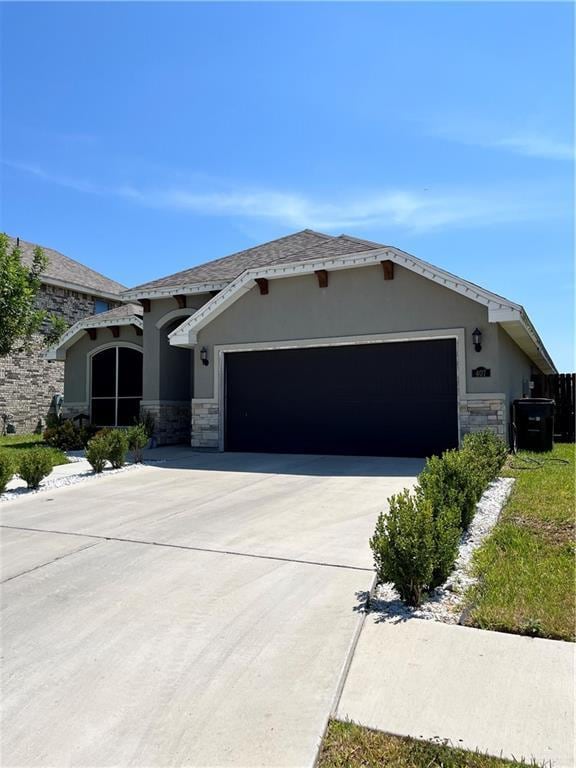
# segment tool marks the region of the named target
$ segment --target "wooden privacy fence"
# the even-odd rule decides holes
[[[538,375],[533,377],[534,386],[531,395],[535,397],[553,398],[556,404],[554,420],[554,439],[558,442],[575,442],[575,403],[576,373],[564,374]]]

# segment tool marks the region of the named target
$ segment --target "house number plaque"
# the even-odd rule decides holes
[[[485,378],[491,376],[491,369],[482,366],[472,369],[472,377]]]

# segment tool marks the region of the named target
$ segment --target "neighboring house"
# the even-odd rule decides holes
[[[141,305],[119,316],[101,317],[102,328],[87,320],[78,322],[49,353],[51,359],[66,360],[65,407],[70,415],[88,410],[97,424],[130,424],[137,402],[155,417],[159,443],[186,442],[199,449],[422,456],[457,445],[465,432],[485,428],[507,437],[511,400],[529,394],[532,374],[555,372],[555,367],[522,307],[395,248],[344,235],[334,237],[307,230],[129,289],[122,296]]]
[[[16,351],[6,357],[0,357],[0,416],[7,415],[9,424],[13,425],[17,432],[30,432],[43,425],[52,405],[54,395],[63,393],[64,381],[64,365],[46,360],[42,334],[36,334],[28,350]],[[42,247],[48,263],[41,277],[41,285],[37,300],[37,306],[51,314],[62,317],[69,326],[83,317],[104,312],[123,303],[124,299],[118,296],[126,287],[114,281],[54,250]],[[19,239],[10,238],[9,249],[18,243],[24,264],[31,266],[36,245]]]

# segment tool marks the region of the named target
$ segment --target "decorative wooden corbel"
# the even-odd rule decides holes
[[[269,292],[269,283],[268,279],[264,278],[256,278],[255,281],[259,288],[261,295],[267,295]]]
[[[114,338],[118,338],[120,334],[120,330],[119,326],[110,326],[110,330]]]
[[[146,298],[138,300],[142,306],[145,313],[149,313],[151,308],[151,303],[150,299],[144,299]]]
[[[184,295],[174,295],[174,297],[172,297],[176,300],[179,309],[183,309],[186,308],[186,296]]]
[[[328,271],[323,269],[321,270],[315,270],[315,274],[318,280],[318,284],[320,288],[324,288],[328,286]]]
[[[134,328],[137,336],[142,336],[143,334],[143,329],[136,325],[133,325]]]
[[[385,260],[381,262],[383,269],[384,276],[384,280],[390,280],[394,279],[394,262],[390,260]]]
[[[97,329],[95,328],[88,328],[87,331],[89,338],[93,341],[97,339]]]

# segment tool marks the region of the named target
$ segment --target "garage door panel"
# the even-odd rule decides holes
[[[375,455],[424,456],[455,446],[457,439],[455,342],[451,340],[436,340],[431,342],[411,342],[234,353],[226,354],[226,449],[231,450],[329,453]]]

